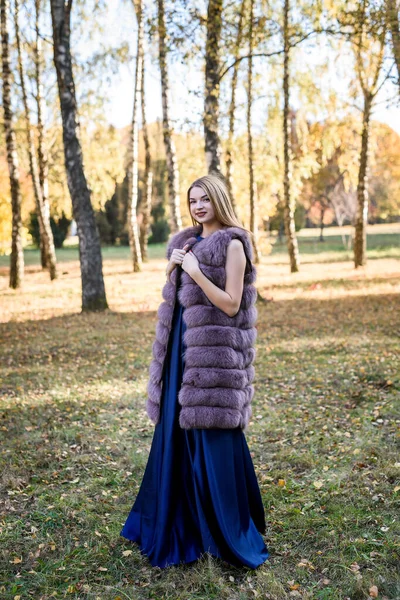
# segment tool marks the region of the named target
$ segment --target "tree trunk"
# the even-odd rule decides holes
[[[142,122],[142,126],[145,150],[144,188],[142,207],[142,221],[140,231],[140,244],[143,261],[148,261],[148,238],[150,234],[150,223],[152,200],[152,186],[153,174],[151,168],[151,155],[146,114],[145,80],[144,49],[142,46],[143,58],[142,71],[141,94]]]
[[[182,229],[182,224],[180,207],[179,184],[179,174],[178,170],[175,146],[172,136],[172,129],[169,116],[169,83],[167,63],[167,59],[165,13],[164,0],[157,0],[158,8],[159,59],[161,78],[162,103],[163,115],[163,133],[167,165],[170,214],[170,225],[172,234]]]
[[[32,128],[30,120],[30,114],[25,82],[25,75],[19,25],[19,0],[15,0],[15,28],[18,59],[18,65],[26,125],[27,142],[30,171],[33,187],[38,219],[39,223],[41,248],[43,248],[42,261],[49,268],[51,281],[57,277],[56,266],[56,259],[49,217],[45,212],[42,197],[35,149]]]
[[[320,227],[320,233],[319,240],[320,242],[324,242],[324,222],[325,208],[321,208]]]
[[[354,247],[354,260],[355,268],[366,265],[366,228],[368,220],[368,166],[369,144],[370,122],[372,104],[373,98],[368,93],[364,93],[363,123],[361,145],[360,162],[359,167],[357,191],[357,210],[355,224]]]
[[[70,46],[70,15],[72,0],[65,4],[64,0],[51,0],[51,13],[52,19],[54,62],[56,70],[63,127],[63,142],[68,185],[72,202],[74,218],[77,224],[82,287],[82,310],[102,310],[107,308],[107,304],[102,269],[102,259],[99,234],[97,228],[89,190],[84,172],[82,152],[79,137],[79,128],[76,98],[72,69]]]
[[[400,27],[399,12],[399,8],[397,0],[387,0],[387,13],[388,25],[391,33],[393,49],[393,53],[397,69],[399,90],[400,90]]]
[[[203,122],[204,126],[205,144],[205,150],[208,172],[220,174],[220,142],[218,130],[220,85],[219,81],[220,69],[220,43],[222,27],[222,0],[209,0],[208,6],[207,23],[206,55],[205,60],[205,94],[204,117]]]
[[[39,179],[42,199],[43,219],[46,224],[45,229],[49,231],[48,247],[46,240],[41,238],[41,261],[44,268],[49,268],[51,277],[56,273],[56,257],[53,236],[50,224],[50,207],[48,185],[48,165],[47,156],[44,139],[43,107],[42,72],[42,62],[41,39],[39,24],[40,10],[41,0],[35,0],[35,34],[34,57],[35,66],[36,94],[38,137],[38,145],[37,150],[39,173]]]
[[[284,40],[284,64],[283,87],[284,100],[283,123],[284,151],[284,175],[283,186],[284,190],[283,207],[283,211],[286,239],[290,261],[291,273],[298,272],[299,268],[299,259],[298,246],[295,229],[294,213],[295,203],[291,197],[290,186],[291,170],[290,129],[289,106],[289,55],[290,51],[289,28],[289,11],[290,9],[289,0],[285,0],[284,5],[284,26],[283,30]]]
[[[129,240],[134,272],[139,272],[142,268],[142,260],[139,236],[139,229],[137,219],[138,195],[138,147],[139,143],[138,112],[141,94],[143,59],[142,47],[143,43],[143,19],[142,4],[140,0],[136,6],[136,13],[138,26],[136,63],[134,89],[134,96],[129,153],[128,166],[128,205],[127,209]]]
[[[254,0],[250,0],[249,29],[249,49],[248,70],[247,93],[248,97],[247,108],[247,123],[248,145],[249,175],[249,189],[250,211],[250,229],[253,235],[254,259],[255,264],[260,262],[260,254],[258,246],[258,219],[256,185],[254,174],[254,158],[253,153],[252,122],[253,80],[253,61],[252,57],[253,49],[253,29],[254,7]]]
[[[13,118],[11,102],[11,75],[9,49],[9,40],[8,17],[10,10],[9,0],[0,0],[1,22],[2,62],[3,94],[4,128],[6,141],[7,159],[9,171],[11,197],[12,217],[12,238],[10,264],[10,275],[9,284],[11,288],[16,289],[22,286],[24,275],[24,260],[22,240],[21,197],[19,174],[19,166],[16,145],[16,137],[12,122]]]
[[[236,99],[236,95],[239,66],[239,62],[235,62],[233,70],[231,85],[231,98],[228,115],[229,119],[229,127],[226,151],[226,181],[232,202],[233,207],[236,213],[236,207],[235,198],[233,192],[233,172],[232,155],[234,135],[235,125]],[[239,16],[236,45],[235,46],[234,59],[237,60],[239,56],[243,34],[243,26],[245,7],[245,0],[242,0],[241,8]]]

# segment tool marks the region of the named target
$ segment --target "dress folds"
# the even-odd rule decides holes
[[[240,427],[233,429],[182,429],[179,424],[179,409],[178,394],[183,376],[185,347],[183,337],[186,326],[183,319],[184,309],[176,298],[172,327],[164,369],[160,421],[155,427],[149,456],[140,488],[133,506],[120,533],[122,537],[137,543],[142,553],[147,556],[152,566],[165,567],[197,560],[203,553],[207,552],[235,566],[245,566],[255,569],[267,559],[269,555],[261,534],[266,529],[264,509],[256,475],[244,432]]]

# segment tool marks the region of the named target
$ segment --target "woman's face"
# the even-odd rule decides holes
[[[198,222],[202,224],[207,223],[213,223],[216,219],[214,208],[211,201],[208,197],[206,193],[202,188],[198,187],[193,187],[190,191],[189,200],[190,208],[190,212],[193,218]]]

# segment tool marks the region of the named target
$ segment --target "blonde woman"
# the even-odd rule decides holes
[[[236,218],[226,186],[219,177],[208,175],[195,180],[188,190],[187,201],[193,225],[172,236],[167,247],[167,280],[163,288],[148,384],[147,412],[155,427],[151,450],[139,492],[120,535],[137,543],[152,565],[160,567],[196,561],[205,551],[231,564],[255,569],[269,557],[261,534],[265,532],[264,508],[245,433],[252,411],[253,384],[257,310],[255,306],[256,294],[251,235]]]

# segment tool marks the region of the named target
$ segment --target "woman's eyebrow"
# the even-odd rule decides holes
[[[208,200],[208,196],[206,195],[204,195],[200,198],[202,199],[207,198]],[[196,198],[190,198],[190,200],[196,200]]]

